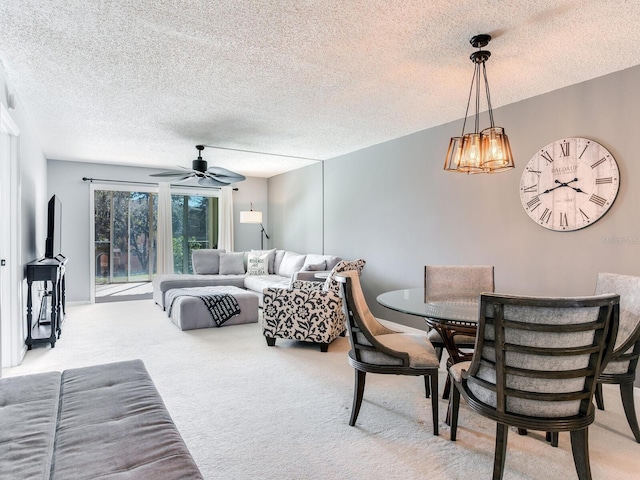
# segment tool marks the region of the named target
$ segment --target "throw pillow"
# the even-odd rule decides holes
[[[247,269],[247,273],[250,275],[268,275],[268,259],[270,254],[268,252],[262,255],[258,255],[252,252],[248,254]]]
[[[225,249],[199,249],[192,251],[192,264],[194,273],[203,275],[218,274],[219,272],[219,253],[225,253]]]
[[[229,252],[227,253],[219,253],[220,263],[219,272],[221,275],[232,274],[245,274],[244,263],[244,252]]]
[[[326,266],[326,264],[323,260],[323,262],[315,264],[306,264],[304,265],[302,270],[309,271],[321,271],[325,270]]]
[[[254,250],[252,249],[250,253],[253,254],[259,255],[259,256],[267,254],[268,264],[268,274],[275,274],[274,262],[275,264],[276,248],[269,250]]]
[[[290,277],[296,272],[301,270],[307,255],[303,255],[287,251],[285,253],[279,268],[278,274],[282,276]]]

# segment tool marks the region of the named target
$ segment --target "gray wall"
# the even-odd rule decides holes
[[[302,253],[323,253],[323,208],[323,204],[322,163],[318,163],[302,168],[284,175],[280,175],[270,178],[268,182],[269,199],[268,206],[270,215],[268,232],[271,238],[272,245],[292,251]]]
[[[363,257],[368,262],[363,274],[363,286],[373,314],[412,326],[424,327],[422,319],[394,313],[376,303],[375,296],[387,290],[421,286],[424,264],[490,264],[495,266],[496,290],[500,292],[539,295],[572,295],[593,293],[597,271],[640,275],[640,224],[638,217],[640,168],[636,140],[640,117],[640,99],[636,92],[640,81],[640,66],[503,107],[495,111],[496,124],[505,127],[510,139],[516,162],[515,170],[493,175],[466,175],[444,172],[442,168],[450,136],[460,135],[461,121],[439,126],[326,161],[324,167],[324,251],[347,258]],[[526,214],[519,200],[519,182],[524,166],[537,150],[557,139],[571,136],[587,137],[602,143],[615,157],[621,170],[621,188],[615,203],[603,218],[588,228],[573,232],[553,232],[538,226]],[[292,172],[270,180],[270,186],[284,184],[298,173]],[[270,188],[270,202],[283,194]],[[310,177],[310,190],[322,180]],[[309,209],[309,216],[317,214],[318,206]],[[298,185],[298,191],[305,192],[305,185]],[[299,204],[306,204],[306,200],[295,198]],[[281,204],[283,210],[293,207]]]
[[[58,194],[63,204],[62,249],[68,259],[66,271],[67,302],[88,302],[90,298],[90,218],[89,204],[90,200],[90,183],[82,180],[83,177],[117,180],[150,182],[154,180],[148,176],[158,169],[139,168],[89,163],[48,160],[48,195]],[[252,201],[256,210],[263,210],[264,220],[268,223],[267,206],[267,179],[249,178],[238,185],[238,191],[234,193],[234,242],[236,251],[242,251],[260,247],[259,233],[261,228],[255,225],[240,225],[239,220],[239,211],[248,209]],[[45,236],[39,239],[43,250]]]

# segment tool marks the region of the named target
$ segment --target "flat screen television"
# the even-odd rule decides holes
[[[45,258],[55,258],[62,254],[61,248],[62,242],[62,204],[59,198],[55,195],[53,195],[48,202],[48,212],[47,235],[45,249]]]

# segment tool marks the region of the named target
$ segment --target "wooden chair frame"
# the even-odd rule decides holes
[[[570,431],[573,457],[579,479],[591,479],[588,445],[588,426],[594,421],[595,411],[592,401],[598,377],[612,353],[618,328],[619,310],[619,296],[614,294],[576,298],[537,298],[482,294],[476,351],[467,372],[463,372],[461,383],[456,382],[451,397],[451,441],[456,439],[459,404],[461,394],[473,410],[497,422],[493,479],[502,479],[506,454],[508,424],[523,429],[549,432]],[[557,308],[599,307],[597,320],[593,322],[572,324],[549,324],[522,322],[504,316],[505,305]],[[505,338],[505,328],[545,333],[594,332],[593,341],[589,344],[579,347],[566,348],[532,347],[507,342]],[[505,364],[505,352],[550,356],[589,355],[588,367],[577,370],[538,370],[510,367]],[[553,402],[575,400],[579,402],[579,414],[565,417],[550,417],[530,416],[507,411],[507,398],[515,398]],[[506,388],[508,374],[532,378],[564,379],[585,378],[584,387],[578,391],[563,393],[544,393]],[[469,388],[469,384],[474,382],[496,394],[496,406],[489,405],[477,398]],[[487,382],[477,377],[481,365],[495,368],[496,384]],[[495,364],[481,357],[485,345],[495,349]],[[485,339],[486,324],[493,324],[495,341]]]

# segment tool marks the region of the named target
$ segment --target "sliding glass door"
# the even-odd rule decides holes
[[[124,186],[117,189],[101,188],[94,188],[94,241],[95,285],[100,288],[100,295],[96,287],[96,297],[102,296],[103,292],[117,291],[122,293],[123,289],[111,290],[103,287],[109,285],[151,281],[156,272],[157,224],[158,197],[156,192],[151,189],[145,191]],[[172,188],[172,220],[174,269],[175,273],[193,273],[191,261],[191,252],[195,249],[217,247],[218,229],[218,190],[214,191]]]
[[[156,249],[155,235],[157,224],[157,194],[151,192],[129,191],[94,190],[94,205],[96,284],[103,284],[150,281],[155,272],[156,262]]]
[[[217,248],[218,228],[218,197],[188,194],[172,194],[172,219],[173,241],[174,273],[193,273],[191,261],[191,250],[206,248]]]

